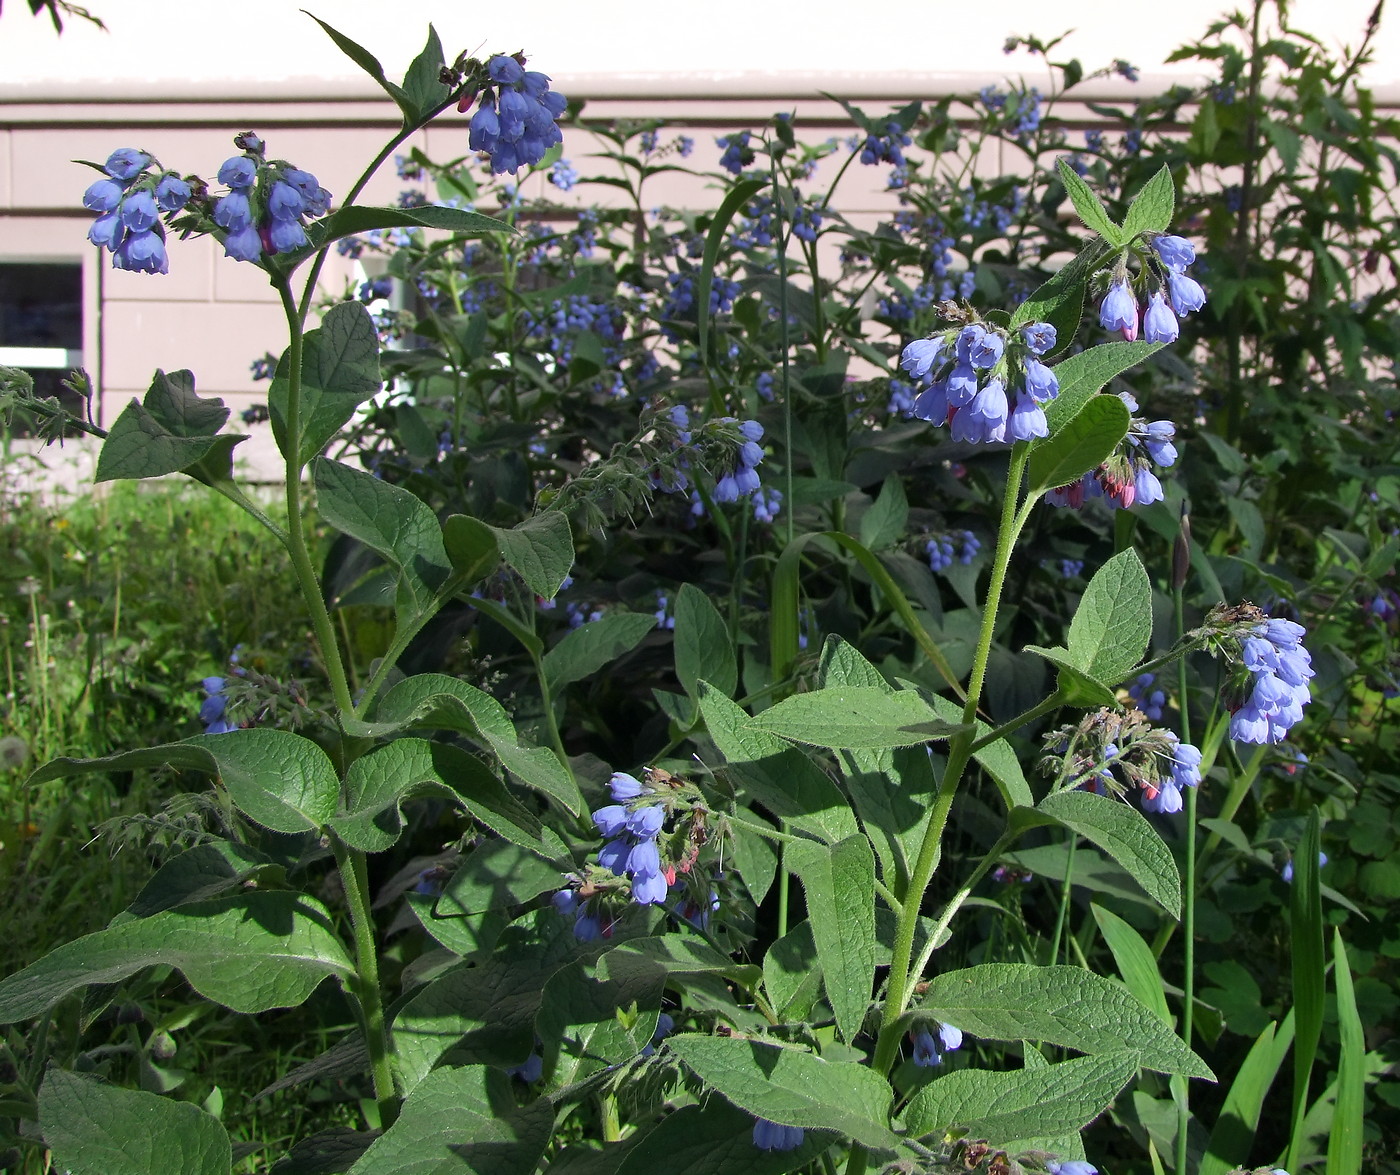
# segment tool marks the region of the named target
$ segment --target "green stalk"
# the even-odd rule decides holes
[[[1189,1049],[1193,1038],[1195,905],[1196,887],[1197,787],[1187,788],[1186,803],[1185,854],[1183,887],[1184,979],[1183,1037]],[[1188,1175],[1187,1136],[1190,1113],[1190,1083],[1183,1080],[1180,1085],[1177,1107],[1176,1175]],[[1191,742],[1186,661],[1184,655],[1178,662],[1178,691],[1182,742]],[[1175,616],[1178,642],[1182,639],[1185,631],[1183,590],[1181,586],[1174,586]]]
[[[352,923],[356,968],[352,983],[371,1066],[374,1091],[383,1130],[387,1129],[397,1117],[398,1107],[390,1058],[391,1046],[380,990],[377,949],[368,893],[367,872],[364,853],[348,846],[332,833],[329,839],[339,870]]]
[[[286,420],[286,464],[285,481],[287,524],[287,548],[298,583],[307,607],[337,708],[344,715],[353,714],[354,706],[335,634],[306,545],[301,509],[300,394],[303,341],[302,321],[285,279],[276,283],[290,331]]]
[[[907,896],[899,916],[874,1067],[878,1073],[886,1073],[892,1065],[900,1036],[895,1026],[906,1009],[910,994],[914,936],[923,897],[941,858],[941,840],[951,806],[972,751],[974,736],[968,732],[954,737],[935,802],[927,820],[921,847],[911,872]],[[1030,447],[1022,441],[1012,450],[995,555],[963,712],[963,722],[971,725],[975,721],[986,672],[1001,596],[1012,550],[1035,499],[1018,512],[1021,482]]]
[[[927,962],[928,951],[921,956],[918,968],[913,967],[914,938],[923,898],[941,859],[941,840],[958,786],[972,753],[974,738],[970,731],[951,739],[948,759],[910,878],[906,898],[899,911],[880,1029],[872,1067],[876,1073],[887,1074],[894,1063],[901,1034],[896,1026],[906,1010],[914,982]],[[964,724],[975,722],[986,671],[999,607],[1012,549],[1036,501],[1031,495],[1018,511],[1021,483],[1029,453],[1029,444],[1020,441],[1012,449],[994,560],[963,712]],[[864,1175],[869,1154],[863,1145],[853,1144],[847,1160],[846,1175]],[[966,895],[958,895],[944,912],[943,918],[949,920]]]

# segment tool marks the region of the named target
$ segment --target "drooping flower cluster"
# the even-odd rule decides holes
[[[225,231],[225,255],[240,261],[258,262],[264,254],[287,253],[308,245],[304,220],[324,216],[329,209],[330,195],[310,173],[278,160],[269,163],[263,158],[264,142],[255,135],[243,134],[235,140],[245,153],[226,160],[218,172],[218,180],[230,190],[215,202],[212,220]]]
[[[516,172],[522,167],[538,164],[551,147],[563,140],[556,120],[568,109],[564,95],[550,89],[550,78],[542,73],[526,70],[518,57],[498,55],[490,58],[485,69],[490,82],[482,89],[477,110],[470,121],[468,142],[471,150],[488,154],[492,173]],[[473,96],[469,90],[459,104],[459,110],[465,110]]]
[[[859,161],[865,165],[876,165],[886,163],[902,168],[907,165],[901,149],[910,145],[912,140],[898,120],[891,119],[886,122],[882,133],[870,132],[860,144]]]
[[[744,169],[754,161],[755,157],[754,151],[749,147],[750,131],[744,130],[730,135],[716,137],[716,143],[724,149],[719,162],[720,167],[734,175],[740,175]]]
[[[980,542],[972,531],[962,530],[938,535],[928,540],[925,547],[931,570],[936,573],[950,567],[955,561],[968,566],[980,550]]]
[[[237,725],[227,721],[227,707],[228,699],[224,692],[226,681],[222,676],[211,676],[203,679],[200,686],[206,696],[199,709],[199,720],[205,724],[205,734],[227,733],[238,729]]]
[[[665,808],[653,798],[656,793],[629,774],[617,771],[610,779],[609,788],[615,803],[594,811],[591,816],[601,834],[609,839],[598,854],[599,863],[616,875],[630,877],[633,900],[640,904],[656,904],[666,899],[669,882],[662,870],[657,841],[665,820]]]
[[[1058,378],[1040,358],[1055,347],[1056,331],[1049,323],[1029,323],[1010,335],[989,323],[973,322],[961,328],[909,343],[901,355],[901,368],[925,387],[914,402],[914,415],[938,425],[949,424],[953,440],[971,443],[1026,441],[1048,435],[1048,425],[1042,405],[1058,395]]]
[[[1201,752],[1191,744],[1183,743],[1173,732],[1154,727],[1142,712],[1134,708],[1124,712],[1102,707],[1073,726],[1060,728],[1044,736],[1048,752],[1041,762],[1042,770],[1057,776],[1061,787],[1083,787],[1103,795],[1123,795],[1130,787],[1141,790],[1143,809],[1159,813],[1175,813],[1183,808],[1183,789],[1200,785]]]
[[[1240,642],[1241,661],[1250,675],[1243,698],[1230,717],[1230,737],[1236,741],[1254,743],[1278,743],[1303,716],[1302,709],[1310,700],[1309,680],[1314,676],[1309,652],[1301,643],[1306,629],[1290,620],[1267,617],[1243,636]]]
[[[753,494],[760,490],[760,480],[755,468],[764,458],[763,448],[758,443],[764,435],[764,428],[757,420],[738,421],[738,431],[743,440],[737,451],[735,469],[721,477],[716,484],[713,495],[716,502],[727,503],[736,501],[741,497]]]
[[[794,1150],[801,1146],[805,1138],[805,1131],[803,1127],[783,1125],[764,1118],[756,1118],[752,1134],[753,1145],[758,1149],[765,1151],[787,1151]]]
[[[1171,421],[1163,420],[1149,422],[1133,416],[1122,448],[1097,468],[1088,472],[1075,482],[1047,491],[1046,500],[1053,506],[1079,508],[1087,501],[1100,498],[1112,509],[1151,504],[1165,499],[1165,492],[1156,471],[1174,464],[1178,455],[1174,442],[1176,428]],[[1138,403],[1129,392],[1118,394],[1132,413],[1138,411]]]
[[[1167,698],[1166,693],[1161,689],[1155,687],[1156,675],[1151,672],[1140,674],[1128,688],[1128,693],[1144,716],[1153,721],[1158,721],[1162,719]]]
[[[88,187],[83,196],[84,206],[99,214],[87,233],[89,241],[111,251],[113,268],[146,273],[168,273],[168,260],[160,214],[179,212],[191,198],[191,186],[177,174],[161,169],[149,153],[124,147],[113,152],[101,169],[107,174]]]
[[[922,1067],[933,1067],[939,1065],[943,1054],[960,1048],[963,1042],[963,1032],[951,1024],[939,1024],[936,1033],[921,1027],[912,1033],[913,1050],[912,1059],[915,1066]]]
[[[1201,309],[1206,301],[1203,288],[1184,271],[1195,261],[1195,249],[1190,241],[1180,236],[1157,234],[1150,239],[1149,252],[1141,254],[1142,274],[1138,280],[1147,295],[1146,304],[1141,307],[1125,264],[1121,262],[1113,273],[1109,287],[1100,305],[1100,325],[1107,330],[1116,330],[1129,342],[1141,336],[1146,342],[1171,343],[1179,337],[1179,318]]]

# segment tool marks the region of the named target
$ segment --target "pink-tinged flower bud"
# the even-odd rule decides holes
[[[1137,338],[1138,328],[1138,309],[1137,304],[1126,281],[1117,281],[1111,286],[1100,307],[1100,324],[1106,330],[1118,330],[1126,341],[1132,341]]]

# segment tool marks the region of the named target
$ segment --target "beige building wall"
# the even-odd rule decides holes
[[[258,130],[274,155],[311,171],[338,197],[398,125],[397,110],[289,0],[244,0],[216,27],[184,0],[90,0],[110,32],[72,21],[62,38],[16,3],[0,14],[0,261],[76,261],[82,264],[84,300],[83,362],[101,386],[100,422],[108,425],[131,396],[143,393],[155,369],[192,368],[200,393],[222,396],[235,413],[265,397],[266,385],[251,380],[250,361],[286,345],[278,302],[260,269],[226,259],[214,240],[169,241],[170,274],[160,276],[113,271],[84,239],[91,218],[79,200],[93,173],[72,160],[102,161],[117,146],[150,150],[168,167],[213,177],[239,130]],[[1022,72],[1035,82],[1037,60],[1000,52],[1007,33],[1079,28],[1064,48],[1093,68],[1121,55],[1143,69],[1143,81],[1096,80],[1075,91],[1076,98],[1120,103],[1198,76],[1190,64],[1160,65],[1178,41],[1201,32],[1220,6],[1213,0],[1183,0],[1165,21],[1122,20],[1125,6],[1088,0],[1047,4],[1010,0],[997,7],[867,0],[854,27],[850,6],[820,1],[798,6],[720,0],[664,20],[653,6],[610,0],[589,4],[467,5],[395,0],[391,22],[381,0],[332,0],[313,10],[379,52],[390,78],[400,78],[433,19],[448,53],[525,50],[596,118],[663,118],[696,137],[695,168],[716,166],[715,134],[761,125],[776,110],[794,110],[801,133],[815,141],[850,130],[843,110],[817,92],[834,91],[873,110],[914,97],[967,93]],[[1294,22],[1338,42],[1358,42],[1372,2],[1296,0]],[[853,168],[842,187],[842,211],[871,216],[895,206],[873,169]],[[1369,80],[1387,105],[1400,94],[1400,27],[1383,28]],[[466,117],[450,112],[413,141],[435,159],[466,154]],[[701,179],[670,176],[648,192],[648,205],[710,203]],[[259,475],[273,476],[277,460],[264,425],[243,448]],[[404,186],[389,163],[361,198],[391,204]],[[322,288],[338,293],[356,276],[351,262],[332,254]],[[584,132],[569,131],[565,152],[586,175],[593,144]],[[1082,104],[1057,111],[1082,127],[1098,121]],[[564,204],[608,196],[608,188],[565,197],[549,189]],[[539,174],[527,182],[543,192]]]

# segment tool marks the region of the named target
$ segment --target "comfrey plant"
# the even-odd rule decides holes
[[[491,233],[533,251],[567,240],[571,262],[601,245],[589,226],[515,241],[511,224],[447,202],[380,209],[355,203],[376,166],[438,113],[477,107],[464,133],[493,173],[554,167],[562,100],[516,56],[446,62],[435,35],[396,85],[364,48],[327,29],[402,109],[403,126],[335,209],[317,181],[245,133],[210,188],[166,173],[142,151],[116,152],[88,201],[109,223],[93,239],[152,270],[165,227],[216,236],[230,257],[266,271],[286,310],[290,343],[274,366],[268,414],[286,465],[286,518],[269,516],[233,481],[224,406],[196,395],[189,372],[161,373],[104,438],[99,479],[184,473],[243,505],[286,551],[308,607],[331,704],[299,734],[228,698],[228,679],[205,679],[201,735],[104,759],[51,762],[33,780],[159,766],[213,778],[217,819],[203,842],[164,863],[136,903],[108,926],[0,981],[0,1022],[37,1024],[26,1047],[12,1045],[18,1139],[72,1172],[100,1171],[115,1146],[133,1172],[229,1175],[230,1136],[207,1108],[121,1084],[120,1053],[100,1039],[103,1011],[129,992],[186,993],[247,1016],[318,1000],[355,1028],[284,1085],[331,1076],[354,1096],[363,1130],[331,1126],[292,1147],[277,1168],[385,1175],[411,1169],[590,1175],[684,1164],[720,1175],[809,1170],[1087,1175],[1097,1169],[1079,1134],[1137,1082],[1168,1081],[1183,1115],[1211,1068],[1196,1052],[1189,954],[1179,1036],[1165,994],[1049,958],[1008,962],[940,955],[1020,849],[1082,842],[1173,919],[1195,894],[1157,827],[1186,826],[1224,740],[1276,740],[1300,718],[1312,670],[1298,626],[1245,604],[1223,609],[1151,661],[1152,579],[1130,546],[1094,571],[1060,646],[1028,648],[1055,671],[1055,686],[1008,721],[989,721],[993,648],[1015,548],[1048,496],[1094,473],[1122,506],[1143,500],[1136,461],[1171,466],[1174,432],[1105,387],[1165,344],[1163,338],[1109,340],[1068,355],[1088,296],[1146,298],[1157,336],[1169,334],[1153,296],[1183,310],[1188,247],[1170,235],[1175,189],[1166,169],[1141,188],[1119,225],[1067,164],[1063,180],[1089,230],[1077,259],[1010,310],[929,303],[941,326],[902,350],[918,432],[1001,454],[1005,476],[994,542],[963,529],[924,538],[929,564],[976,595],[961,663],[918,617],[874,545],[903,542],[910,508],[896,479],[855,525],[796,534],[795,510],[844,488],[837,469],[797,482],[795,430],[848,424],[835,334],[818,327],[798,422],[787,377],[769,381],[782,429],[765,427],[757,378],[730,402],[722,378],[743,355],[719,344],[716,314],[788,332],[787,239],[810,259],[826,205],[760,208],[741,231],[753,290],[781,281],[773,309],[715,267],[725,216],[653,291],[679,390],[704,382],[710,410],[703,422],[675,395],[630,403],[641,430],[621,461],[580,432],[529,430],[530,453],[554,451],[569,480],[527,486],[538,509],[513,526],[505,493],[444,492],[418,469],[523,420],[550,378],[566,379],[592,411],[621,411],[634,383],[653,388],[662,358],[612,380],[625,340],[587,288],[531,290],[521,270],[540,261],[458,240]],[[320,454],[382,385],[380,336],[354,291],[307,329],[326,252],[351,234],[444,233],[437,255],[457,274],[491,262],[510,348],[488,350],[499,383],[462,381],[449,418],[417,430],[409,467],[366,472]],[[537,623],[577,570],[571,511],[604,546],[611,516],[669,502],[686,515],[690,496],[727,541],[737,587],[718,604],[691,582],[659,601],[647,575],[634,609],[575,584],[578,624],[547,644]],[[588,734],[560,723],[565,693],[639,648],[654,653],[682,692],[653,691],[669,744],[647,763],[602,763]],[[802,560],[838,550],[891,603],[921,659],[916,676],[874,641],[866,654],[839,634],[800,657],[805,632],[835,631],[800,598]],[[1115,689],[1197,649],[1223,656],[1233,677],[1197,744],[1183,692],[1176,726],[1119,705]],[[414,671],[414,658],[461,622],[483,627],[535,676],[504,703],[462,674]],[[352,678],[328,602],[371,600],[393,616],[381,656]],[[461,375],[486,349],[484,309],[447,296],[435,321]],[[913,115],[863,126],[850,158],[900,167]],[[307,551],[302,494],[308,469],[320,518],[342,536],[322,580]],[[773,547],[767,600],[742,585],[750,529]],[[728,137],[720,167],[740,173],[768,148],[745,132]],[[767,613],[766,662],[736,637],[740,609]],[[1044,739],[1045,786],[1027,777],[1036,722],[1079,709]],[[1018,136],[1039,133],[1039,98],[1028,90],[1005,113]],[[1299,845],[1294,893],[1316,897],[1315,832]],[[726,215],[753,205],[764,181],[745,178]],[[642,175],[662,149],[653,135],[632,162]],[[416,834],[432,852],[393,868]],[[781,494],[758,476],[783,461]],[[519,466],[493,450],[505,486]],[[406,375],[417,358],[399,353],[385,360]]]

